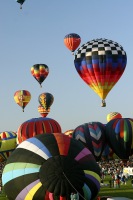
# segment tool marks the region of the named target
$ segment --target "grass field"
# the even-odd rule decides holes
[[[98,195],[99,196],[104,196],[119,197],[126,197],[132,199],[133,199],[133,189],[131,185],[131,179],[128,180],[126,185],[120,185],[120,188],[110,188],[109,185],[110,176],[106,176],[106,178],[104,180],[104,184],[109,184],[106,186],[102,186]],[[4,192],[3,194],[0,194],[0,200],[8,200],[5,196]]]
[[[127,183],[125,184],[127,185],[120,185],[120,188],[110,188],[109,184],[110,176],[106,176],[105,181],[104,179],[104,184],[108,184],[108,186],[102,186],[98,195],[99,196],[105,196],[120,197],[126,197],[132,199],[133,199],[133,189],[131,185],[131,179],[128,179]]]

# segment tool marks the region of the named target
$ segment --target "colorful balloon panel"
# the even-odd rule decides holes
[[[62,131],[61,132],[61,127],[59,123],[55,120],[50,118],[42,117],[38,118],[33,118],[29,120],[26,121],[20,125],[17,131],[17,142],[20,143],[27,139],[35,136],[39,134],[50,133],[57,133],[55,132],[61,133]]]
[[[23,112],[24,110],[24,109],[28,103],[29,103],[31,99],[31,95],[29,91],[25,90],[19,90],[15,92],[14,97],[15,102],[21,107],[22,107]]]
[[[4,131],[6,132],[1,132],[0,135],[1,140],[0,155],[0,162],[6,161],[7,159],[14,150],[15,149],[17,145],[16,141],[17,137],[16,133],[11,131]]]
[[[84,44],[78,49],[75,55],[75,59],[74,61],[75,67],[79,75],[87,84],[100,98],[104,101],[108,94],[121,77],[125,69],[127,61],[127,58],[126,53],[121,45],[118,44],[118,43],[111,40],[100,38],[102,39],[95,39]]]
[[[47,65],[45,64],[36,64],[32,66],[31,69],[31,73],[33,77],[37,80],[41,87],[42,82],[45,80],[49,73],[49,69]]]
[[[77,127],[73,132],[72,137],[77,140],[78,140],[84,144],[92,153],[96,160],[99,161],[101,157],[101,155],[103,151],[106,144],[105,133],[105,127],[102,123],[98,122],[88,122],[90,123],[85,123]]]
[[[64,43],[67,48],[71,51],[72,51],[72,52],[76,50],[80,44],[81,40],[80,36],[78,34],[74,33],[69,33],[71,34],[67,34],[64,38]]]
[[[107,116],[107,122],[108,122],[113,119],[122,118],[122,115],[120,113],[116,112],[110,112]]]
[[[129,159],[129,155],[130,157],[133,153],[133,119],[127,118],[121,118],[117,119],[114,119],[110,121],[106,124],[106,137],[109,145],[114,152],[119,158],[124,160],[125,159]]]
[[[49,113],[50,112],[50,108],[46,109],[40,105],[38,107],[38,111],[42,117],[46,117]]]
[[[38,135],[32,138],[26,140],[20,144],[9,158],[5,166],[2,176],[2,182],[4,186],[4,190],[8,198],[18,200],[22,199],[25,200],[33,200],[37,199],[42,200],[51,198],[59,200],[60,199],[69,199],[72,192],[78,191],[80,195],[88,200],[94,199],[97,195],[100,189],[100,169],[94,158],[92,154],[84,145],[72,138],[68,137],[63,134],[59,133],[53,134],[46,134]]]
[[[50,107],[53,103],[54,99],[53,95],[47,92],[45,93],[43,93],[39,95],[38,100],[40,104],[43,108],[47,110],[47,109],[51,108]]]

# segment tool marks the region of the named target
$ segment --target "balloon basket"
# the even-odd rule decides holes
[[[103,100],[102,99],[101,107],[106,107],[106,102]]]

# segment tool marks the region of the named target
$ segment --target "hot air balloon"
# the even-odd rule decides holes
[[[36,200],[34,199],[43,200],[53,199],[60,200],[70,200],[70,196],[72,192],[78,192],[79,196],[79,199],[93,200],[97,195],[100,189],[100,169],[94,158],[92,154],[84,145],[72,138],[68,137],[63,134],[59,133],[53,134],[46,134],[38,135],[32,138],[26,140],[20,144],[9,158],[4,168],[2,176],[2,181],[6,195],[7,195],[8,199],[13,199],[18,200],[22,199],[27,200]]]
[[[96,160],[97,161],[99,161],[101,157],[101,155],[103,151],[106,144],[105,133],[105,127],[102,123],[98,122],[88,122],[90,123],[85,123],[81,125],[74,129],[72,136],[74,139],[78,140],[84,144],[92,153]]]
[[[47,93],[43,93],[39,95],[38,100],[40,104],[43,108],[47,110],[47,108],[48,110],[53,103],[54,99],[54,98],[52,94],[45,92]]]
[[[64,43],[67,48],[72,52],[74,52],[78,47],[80,45],[81,39],[79,35],[75,33],[69,33],[71,34],[67,34],[64,38]]]
[[[75,55],[75,59],[74,61],[75,67],[79,75],[96,94],[102,99],[102,103],[101,106],[105,108],[106,104],[105,100],[108,94],[121,77],[125,69],[127,61],[127,58],[126,53],[121,45],[111,40],[105,39],[95,39],[93,40],[88,42],[82,45],[77,51]]]
[[[70,137],[72,137],[72,136],[74,129],[71,129],[66,131],[65,130],[64,134]]]
[[[33,77],[37,80],[41,87],[43,86],[41,85],[44,80],[45,80],[49,73],[49,69],[47,65],[45,64],[36,64],[32,66],[31,69],[31,73]]]
[[[108,122],[113,119],[122,118],[122,115],[120,113],[116,112],[110,112],[107,116],[107,122]]]
[[[1,143],[0,152],[0,162],[3,162],[7,160],[7,159],[14,150],[15,149],[17,145],[16,140],[17,136],[15,132],[11,131],[6,131],[4,132],[0,132]]]
[[[22,9],[22,6],[25,1],[26,0],[16,0],[16,3],[17,1],[20,5],[20,9]]]
[[[38,111],[42,117],[46,117],[49,113],[50,112],[50,108],[46,109],[40,105],[38,107]]]
[[[22,123],[19,127],[17,131],[17,142],[18,144],[27,139],[37,135],[39,134],[50,133],[57,133],[55,132],[61,133],[62,131],[61,132],[61,127],[59,123],[55,120],[51,118],[41,117],[39,118],[33,118]]]
[[[31,99],[31,95],[29,91],[25,90],[19,90],[15,92],[14,97],[15,102],[21,107],[22,107],[22,111],[24,112],[24,109],[28,103],[29,103]]]
[[[121,159],[125,160],[129,159],[129,155],[130,157],[133,153],[133,119],[127,118],[117,118],[119,119],[114,119],[110,121],[106,124],[106,129],[105,133],[107,140],[108,143],[111,148],[116,155]]]

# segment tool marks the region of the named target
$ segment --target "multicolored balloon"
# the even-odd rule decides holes
[[[38,111],[42,117],[46,117],[49,113],[50,112],[50,108],[46,109],[40,105],[38,107]]]
[[[102,123],[98,122],[88,122],[90,123],[85,123],[77,127],[73,132],[72,136],[74,139],[78,140],[84,144],[92,153],[96,160],[97,161],[99,161],[101,157],[103,151],[106,144],[105,131],[105,127]]]
[[[6,161],[8,157],[9,157],[16,147],[17,145],[16,140],[17,136],[15,132],[11,131],[4,131],[6,132],[1,132],[0,135],[1,140],[0,155],[0,162],[2,162]]]
[[[120,113],[116,112],[110,112],[107,116],[107,122],[108,122],[113,119],[122,118],[122,115]]]
[[[118,43],[111,40],[100,38],[102,39],[95,39],[84,44],[78,49],[75,55],[75,59],[74,61],[75,67],[79,75],[96,94],[102,99],[102,103],[101,106],[105,108],[106,104],[105,100],[108,94],[121,77],[126,67],[127,59],[126,53],[121,45],[118,44]]]
[[[16,0],[16,3],[17,1],[20,5],[20,9],[22,9],[22,6],[25,1],[26,0]]]
[[[114,119],[110,121],[106,124],[106,129],[105,134],[109,145],[116,155],[121,159],[125,160],[129,159],[129,155],[130,157],[133,153],[133,119],[127,118],[117,118],[119,119]]]
[[[39,95],[38,100],[41,106],[46,110],[48,110],[53,103],[54,99],[54,96],[52,94],[45,92],[47,93],[43,93]]]
[[[24,112],[24,109],[28,103],[29,103],[31,99],[31,95],[29,91],[25,90],[19,90],[15,92],[14,97],[15,102],[21,107],[23,112]]]
[[[81,42],[81,39],[79,35],[75,33],[69,33],[71,34],[67,34],[64,38],[64,43],[67,48],[72,52],[73,52],[77,49]]]
[[[31,73],[33,77],[37,80],[41,87],[43,86],[41,85],[44,80],[45,80],[49,73],[49,69],[47,65],[45,64],[36,64],[32,66],[31,69]]]
[[[18,144],[29,138],[33,137],[39,134],[52,133],[60,133],[62,132],[60,124],[55,120],[50,118],[42,117],[38,118],[33,118],[29,120],[26,121],[20,125],[17,131],[17,142]]]
[[[100,169],[94,158],[92,154],[83,144],[78,141],[63,134],[59,133],[53,134],[47,134],[39,135],[35,137],[28,139],[20,144],[9,158],[4,168],[2,176],[2,181],[6,195],[7,195],[8,199],[25,200],[33,200],[37,199],[39,200],[50,199],[63,200],[70,199],[71,192],[78,192],[80,198],[90,200],[94,199],[97,195],[100,189]]]

